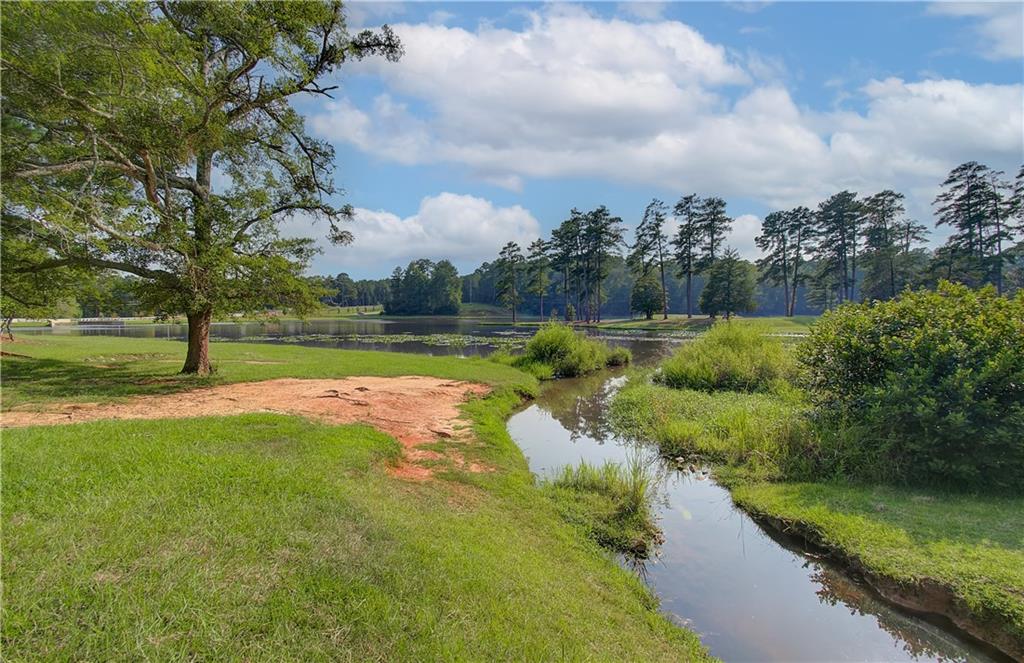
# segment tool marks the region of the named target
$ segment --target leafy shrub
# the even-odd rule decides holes
[[[635,379],[615,395],[611,410],[612,424],[626,436],[655,441],[665,456],[699,456],[709,460],[743,466],[752,473],[768,477],[808,478],[814,469],[816,434],[806,414],[807,406],[798,390],[783,390],[778,394],[752,394],[736,392],[711,392],[672,388],[651,384],[641,379]]]
[[[790,353],[778,338],[769,336],[767,327],[757,323],[719,322],[695,340],[680,347],[673,356],[663,362],[656,380],[677,389],[693,389],[707,391],[725,390],[750,392],[757,391],[769,391],[777,387],[779,382],[794,376],[795,363]]]
[[[624,365],[630,361],[631,356],[628,350],[622,349],[611,350],[605,343],[589,338],[564,324],[554,322],[543,325],[527,344],[523,354],[514,361],[515,366],[528,369],[532,366],[547,367],[552,377],[573,377],[583,375],[611,365]]]
[[[893,301],[845,306],[824,316],[813,328],[801,351],[801,361],[807,368],[806,384],[827,434],[822,436],[822,455],[842,471],[872,479],[909,483],[942,483],[974,488],[1024,489],[1024,291],[1012,299],[999,297],[991,287],[976,292],[964,286],[942,283],[936,292],[908,292]]]
[[[653,477],[651,467],[638,457],[632,457],[625,466],[615,463],[606,463],[601,467],[584,462],[575,467],[564,467],[560,475],[545,483],[545,490],[555,498],[561,514],[567,521],[582,526],[589,536],[603,546],[619,552],[645,558],[652,544],[660,540],[660,531],[656,525],[652,511],[653,493]]]

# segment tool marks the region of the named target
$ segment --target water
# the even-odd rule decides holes
[[[237,341],[289,343],[313,347],[409,352],[432,355],[448,355],[485,356],[504,344],[517,341],[522,344],[535,330],[529,327],[513,327],[508,320],[441,317],[423,317],[400,319],[387,319],[375,314],[364,317],[321,320],[250,322],[243,323],[219,322],[211,324],[211,340],[216,341]],[[187,338],[187,324],[156,323],[152,324],[113,325],[95,324],[29,328],[17,328],[14,333],[29,335],[96,335],[183,340]],[[680,342],[681,338],[663,338],[649,331],[594,331],[595,334],[615,345],[626,345],[643,359],[667,345]]]
[[[678,470],[658,457],[655,449],[616,437],[607,419],[608,402],[625,377],[604,374],[580,379],[559,381],[546,386],[538,400],[509,419],[508,430],[528,458],[531,470],[541,477],[551,476],[561,466],[587,462],[624,461],[636,454],[652,464],[660,481],[656,509],[665,540],[657,554],[638,569],[660,599],[662,609],[676,621],[696,631],[713,654],[727,661],[997,661],[983,646],[971,644],[922,619],[906,614],[881,601],[867,588],[794,542],[766,532],[734,505],[728,493],[701,471]]]
[[[595,376],[549,383],[535,402],[509,419],[508,429],[538,475],[547,476],[566,463],[623,461],[637,453],[653,465],[660,479],[657,512],[665,540],[656,556],[637,568],[659,597],[663,610],[678,622],[698,632],[713,654],[729,661],[885,661],[998,660],[998,655],[962,640],[935,625],[892,608],[841,571],[792,542],[766,532],[733,505],[728,493],[701,472],[683,472],[663,462],[651,446],[637,445],[616,436],[606,416],[609,400],[625,378],[606,372]],[[499,322],[448,318],[385,319],[377,316],[352,319],[255,323],[216,323],[210,332],[215,340],[295,343],[311,346],[400,351],[439,355],[484,355],[508,340],[522,341],[534,331]],[[20,334],[70,334],[185,339],[186,325],[154,324],[119,326],[68,326],[16,330]],[[638,363],[648,363],[671,350],[680,340],[643,332],[598,333],[611,344],[629,347]],[[461,337],[456,343],[437,335]]]

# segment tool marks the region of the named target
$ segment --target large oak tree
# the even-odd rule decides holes
[[[215,311],[246,310],[269,304],[309,308],[317,299],[301,273],[314,250],[312,240],[281,238],[277,227],[290,216],[303,213],[327,223],[332,241],[349,242],[352,235],[341,226],[351,215],[351,207],[335,205],[332,147],[309,136],[292,102],[298,95],[329,95],[328,76],[344,63],[376,54],[394,60],[402,54],[399,41],[388,28],[349,34],[340,2],[162,2],[6,3],[3,10],[3,239],[27,238],[39,247],[39,260],[14,268],[26,273],[70,267],[126,272],[142,278],[144,298],[164,313],[186,313],[190,329],[184,373],[209,373],[208,334]]]

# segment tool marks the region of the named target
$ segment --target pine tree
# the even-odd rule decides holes
[[[601,321],[600,309],[602,301],[601,287],[608,274],[608,257],[618,252],[619,247],[624,243],[623,221],[620,217],[612,216],[606,206],[602,205],[584,215],[583,244],[584,250],[583,255],[584,281],[586,289],[586,318],[588,322],[592,320]]]
[[[500,303],[511,310],[513,324],[517,323],[517,307],[521,300],[519,289],[519,274],[524,260],[520,246],[514,242],[508,242],[501,250],[498,261],[499,269],[499,275],[496,285],[496,294]]]
[[[543,239],[538,238],[529,247],[526,267],[527,271],[526,289],[528,293],[538,296],[540,300],[540,318],[544,320],[544,295],[550,282],[549,271],[551,262],[548,254],[549,246]]]
[[[756,305],[755,298],[755,270],[751,264],[739,258],[738,252],[728,247],[707,271],[707,282],[701,294],[700,303],[701,311],[712,317],[719,313],[724,313],[727,320],[735,313],[753,311]]]
[[[895,297],[901,288],[897,276],[897,259],[899,252],[899,238],[897,233],[905,210],[903,203],[904,195],[891,190],[885,190],[866,198],[863,202],[865,213],[865,225],[863,233],[866,254],[865,259],[866,266],[863,288],[869,299],[890,299]]]
[[[687,317],[692,318],[693,311],[692,302],[692,283],[694,274],[699,271],[698,267],[699,247],[701,239],[701,227],[699,221],[699,211],[702,205],[700,198],[695,195],[691,194],[680,198],[673,210],[678,223],[678,230],[672,242],[679,277],[685,279],[686,298],[687,302],[686,309]]]
[[[667,206],[659,199],[653,199],[646,208],[641,222],[637,228],[635,240],[632,250],[627,259],[627,263],[639,279],[647,276],[656,267],[660,275],[661,307],[664,319],[668,319],[668,303],[665,273],[665,258],[667,238],[663,229],[666,219]]]
[[[991,283],[1001,287],[1003,260],[1003,245],[1013,237],[1006,221],[1014,204],[1006,201],[1006,184],[1001,180],[1002,173],[972,160],[954,168],[942,185],[943,189],[933,203],[936,207],[936,225],[949,225],[955,232],[947,239],[949,275],[971,285]]]
[[[856,292],[856,278],[857,252],[863,215],[863,207],[853,192],[843,191],[832,196],[820,204],[816,216],[816,257],[820,264],[816,280],[829,291],[834,293],[837,303],[854,300]]]

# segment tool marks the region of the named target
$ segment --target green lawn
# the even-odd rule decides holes
[[[506,432],[504,420],[535,381],[517,370],[484,361],[265,345],[215,344],[212,349],[219,373],[206,381],[175,376],[185,347],[172,341],[63,336],[7,345],[3,349],[30,357],[3,357],[4,407],[62,399],[97,400],[183,389],[206,383],[283,377],[421,374],[491,383],[497,391],[464,407],[481,444],[459,446],[468,458],[497,468],[493,473],[472,474],[449,468],[432,481],[415,484],[390,477],[384,470],[400,451],[396,441],[363,425],[329,426],[279,414],[166,421],[120,421],[3,431],[3,643],[6,659],[309,660],[694,660],[706,656],[695,636],[662,618],[641,582],[559,517],[558,503],[536,487],[521,454]]]
[[[515,369],[477,358],[431,357],[422,355],[311,348],[284,344],[212,343],[210,353],[217,372],[207,379],[178,375],[185,356],[185,343],[176,341],[95,336],[61,336],[33,337],[23,336],[15,344],[4,344],[5,351],[21,356],[3,357],[3,408],[39,404],[49,401],[101,401],[142,394],[168,393],[215,384],[286,377],[323,378],[353,375],[420,375],[476,381],[497,386],[513,386],[530,394],[535,387],[535,380]]]

